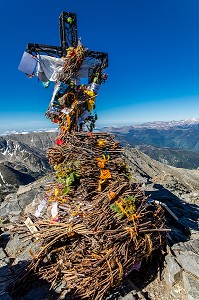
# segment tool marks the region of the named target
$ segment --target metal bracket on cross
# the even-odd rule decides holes
[[[66,12],[62,12],[60,15],[59,19],[60,37],[60,46],[56,46],[34,43],[28,43],[26,47],[26,52],[33,55],[37,55],[39,53],[44,53],[51,56],[62,57],[66,55],[66,49],[70,47],[77,47],[78,43],[77,24],[77,17],[75,13]],[[108,54],[104,52],[94,51],[88,50],[87,53],[87,57],[93,58],[101,60],[102,66],[104,68],[108,67]]]
[[[43,44],[29,43],[27,44],[26,51],[31,54],[45,53],[49,55],[61,57],[65,55],[66,55],[66,49],[72,46],[73,47],[77,47],[78,42],[77,31],[77,19],[76,14],[68,12],[62,12],[59,18],[60,38],[60,46],[51,46]]]

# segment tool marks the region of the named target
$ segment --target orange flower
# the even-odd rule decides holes
[[[100,175],[100,179],[104,180],[112,178],[111,174],[109,170],[101,169],[103,170],[99,170],[101,171]]]
[[[109,200],[113,200],[116,196],[116,193],[112,191],[110,191],[109,190],[108,195]]]
[[[88,132],[89,137],[92,138],[93,138],[92,132]]]
[[[98,167],[100,168],[104,168],[105,164],[105,162],[108,160],[101,158],[96,158],[96,159],[98,162]]]
[[[130,220],[134,221],[135,220],[140,218],[140,214],[136,215],[137,214],[133,214],[130,216]]]

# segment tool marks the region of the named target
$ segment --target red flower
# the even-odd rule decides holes
[[[59,145],[63,144],[63,140],[59,139],[57,139],[56,142],[57,145]]]
[[[71,53],[70,54],[71,57],[75,56],[76,53],[74,49],[73,49]]]

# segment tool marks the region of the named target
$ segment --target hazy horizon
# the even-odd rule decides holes
[[[36,120],[32,120],[23,124],[23,127],[20,122],[20,121],[16,122],[15,125],[6,125],[5,121],[0,120],[0,134],[19,132],[27,131],[28,132],[35,131],[39,131],[58,130],[58,125],[56,124],[51,123],[50,121],[46,119],[45,121],[45,119],[41,121]],[[101,121],[96,123],[96,128],[107,127],[116,127],[131,126],[140,125],[145,123],[162,122],[167,122],[194,121],[194,120],[199,122],[199,118],[196,118],[192,117],[194,118],[183,119],[173,120],[175,119],[165,120],[153,120],[149,121],[131,122],[128,121],[124,122],[115,120],[109,123],[110,122],[105,122]],[[4,126],[2,126],[2,123],[4,123]]]

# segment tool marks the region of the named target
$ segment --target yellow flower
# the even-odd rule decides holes
[[[96,94],[92,91],[88,90],[85,90],[84,93],[85,93],[89,96],[95,98],[96,98]]]
[[[55,196],[57,197],[59,194],[59,189],[55,188],[54,193]]]
[[[89,112],[91,112],[94,106],[95,102],[95,100],[91,99],[87,101],[88,109]]]
[[[107,141],[102,139],[98,140],[97,146],[98,145],[100,147],[106,146]]]

